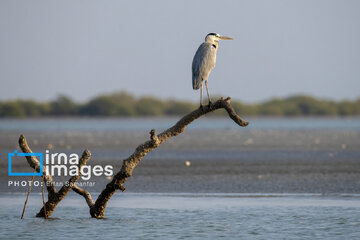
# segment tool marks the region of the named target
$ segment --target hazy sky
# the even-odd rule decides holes
[[[125,90],[136,95],[153,95],[163,98],[171,97],[199,101],[199,91],[192,90],[191,77],[191,65],[194,54],[208,32],[214,32],[233,37],[234,41],[220,41],[216,66],[209,78],[210,95],[222,95],[249,102],[261,101],[274,97],[283,97],[295,94],[308,94],[337,100],[344,99],[354,99],[360,96],[360,1],[304,1],[269,1],[223,1],[217,0],[195,1],[43,1],[22,1],[0,0],[0,99],[31,98],[42,100],[54,99],[58,94],[65,94],[78,101],[83,101],[99,94]]]

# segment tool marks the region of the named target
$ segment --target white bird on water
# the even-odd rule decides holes
[[[218,41],[223,39],[230,40],[233,38],[222,36],[216,33],[210,33],[205,37],[205,42],[200,45],[194,57],[192,64],[192,82],[194,91],[201,88],[200,97],[200,107],[202,107],[202,94],[203,86],[202,84],[204,80],[206,88],[209,104],[211,104],[211,100],[209,95],[208,86],[208,78],[211,71],[215,66],[216,60],[216,55],[218,48]]]

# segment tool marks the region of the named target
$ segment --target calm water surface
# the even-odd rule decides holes
[[[249,128],[240,128],[227,118],[202,118],[190,125],[186,133],[168,141],[162,148],[151,153],[137,168],[134,176],[127,184],[128,189],[135,192],[116,193],[108,203],[105,220],[91,219],[85,201],[72,192],[61,202],[49,220],[34,218],[41,205],[41,195],[34,190],[31,194],[24,220],[19,220],[26,193],[23,188],[16,193],[7,189],[7,153],[15,149],[19,133],[25,133],[32,146],[40,151],[50,142],[59,151],[78,151],[86,146],[92,150],[94,163],[105,161],[114,164],[129,155],[137,145],[147,139],[149,129],[161,130],[172,126],[179,118],[117,118],[71,119],[0,119],[0,143],[2,191],[0,191],[0,239],[68,239],[72,238],[87,239],[116,239],[120,238],[145,239],[360,239],[359,145],[360,118],[251,118]],[[88,189],[95,199],[101,189]],[[191,168],[187,169],[184,164],[184,160],[191,160]],[[291,194],[270,194],[274,192],[295,192]],[[216,192],[209,195],[203,192]],[[253,195],[245,192],[258,192]],[[316,194],[305,194],[312,191]]]
[[[0,119],[0,131],[17,130],[27,131],[29,130],[33,131],[68,130],[82,130],[86,131],[93,130],[105,131],[126,130],[146,130],[153,129],[166,129],[176,123],[181,118],[177,117],[166,117],[164,118],[88,118],[32,119]],[[250,125],[245,129],[318,129],[336,129],[343,130],[347,129],[354,130],[360,130],[360,118],[352,117],[347,118],[246,118],[245,120],[250,121]],[[203,117],[187,127],[190,129],[237,129],[240,127],[231,120],[227,118],[214,118]]]
[[[18,196],[6,194],[0,197],[1,206],[0,211],[2,218],[0,225],[2,232],[2,239],[30,239],[35,238],[58,239],[68,239],[76,236],[82,239],[97,238],[107,239],[118,238],[153,239],[304,239],[360,239],[360,195],[335,195],[325,196],[313,194],[252,194],[149,194],[142,194],[128,193],[115,195],[109,203],[106,214],[106,218],[101,220],[91,219],[82,199],[76,196],[68,196],[56,210],[51,219],[46,220],[33,217],[40,206],[40,195],[34,193],[31,197],[24,221],[19,219],[25,195]]]

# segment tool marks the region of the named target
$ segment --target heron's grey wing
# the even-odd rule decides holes
[[[196,53],[195,54],[192,65],[192,79],[193,89],[199,89],[201,86],[202,80],[207,80],[208,76],[212,69],[215,65],[216,57],[216,52],[215,50],[210,43],[205,42],[200,45]]]

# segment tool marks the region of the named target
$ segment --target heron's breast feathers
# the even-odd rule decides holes
[[[199,47],[194,57],[192,65],[192,76],[193,88],[196,89],[200,88],[202,80],[207,80],[209,75],[211,71],[215,66],[216,60],[216,56],[217,48],[214,47],[213,44],[207,42],[203,42]]]

